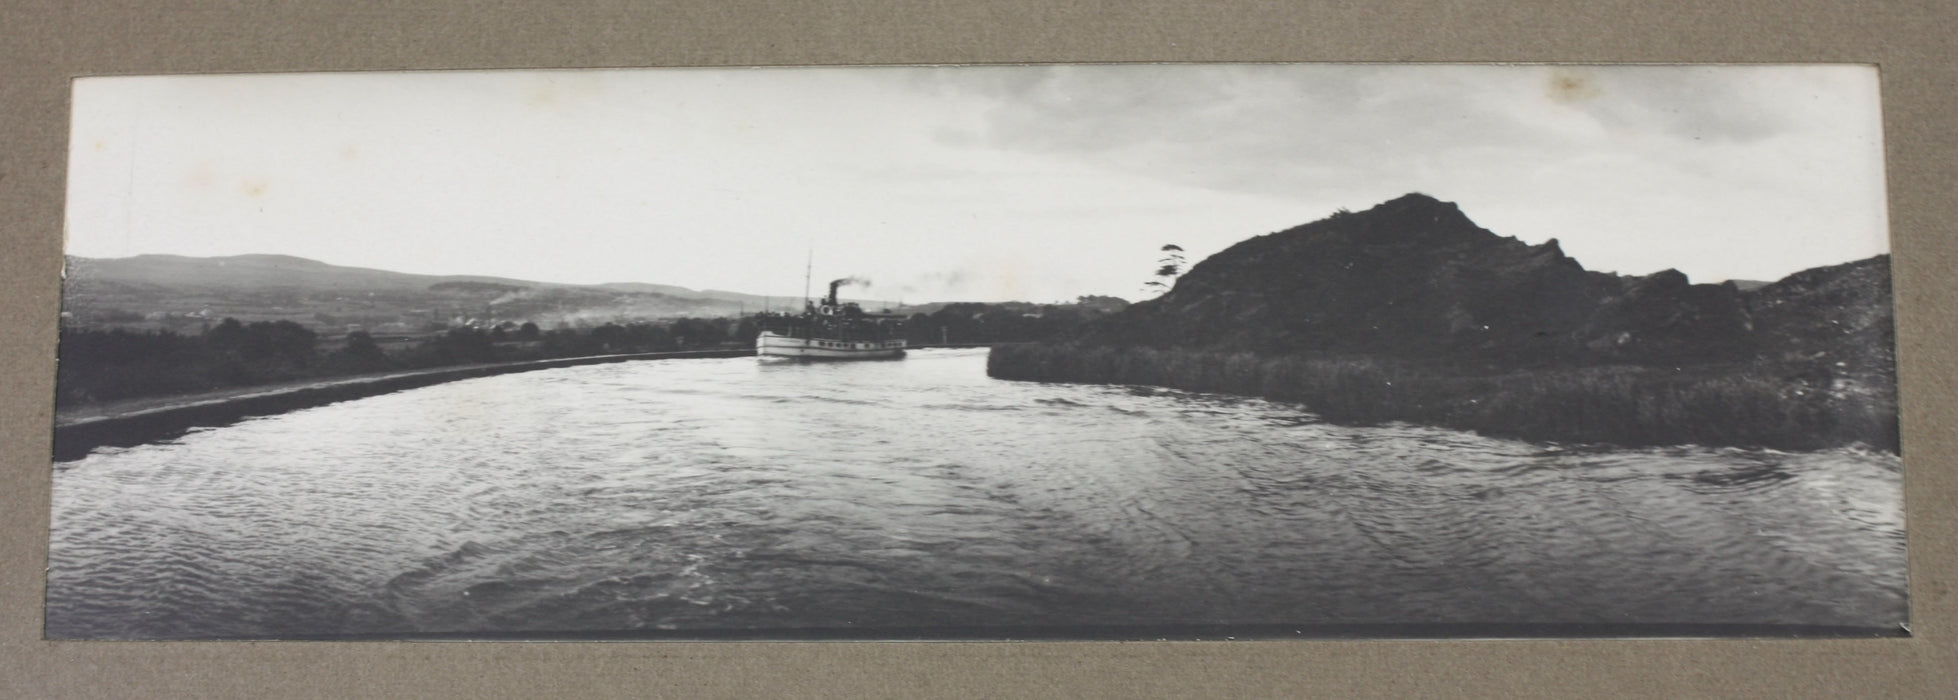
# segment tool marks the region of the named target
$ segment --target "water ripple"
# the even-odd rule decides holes
[[[102,451],[56,469],[47,622],[50,636],[90,638],[274,637],[355,634],[964,626],[1506,622],[1713,622],[1875,626],[1901,621],[1906,611],[1900,465],[1895,456],[1852,449],[1805,453],[1687,447],[1637,450],[1523,443],[1404,424],[1333,426],[1289,404],[1152,389],[998,382],[983,376],[984,351],[919,351],[903,362],[799,365],[725,359],[595,365],[463,381],[192,432],[171,443]]]

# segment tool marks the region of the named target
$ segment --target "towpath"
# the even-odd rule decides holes
[[[671,359],[751,356],[752,348],[617,354],[517,362],[477,364],[290,382],[163,397],[148,397],[66,407],[55,412],[55,459],[74,459],[101,445],[131,445],[169,437],[193,427],[224,424],[249,416],[270,414],[463,379],[563,367],[647,359]]]

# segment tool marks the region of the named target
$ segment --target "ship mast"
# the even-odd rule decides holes
[[[804,296],[805,306],[805,310],[808,306],[810,301],[809,297],[810,293],[811,277],[813,269],[813,246],[809,251],[805,271],[805,292]]]

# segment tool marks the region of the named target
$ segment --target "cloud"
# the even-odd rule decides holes
[[[1242,239],[1417,190],[1455,201],[1487,228],[1535,242],[1555,236],[1589,267],[1631,272],[1678,266],[1698,278],[1773,277],[1882,250],[1882,166],[1873,71],[1854,67],[1539,67],[1360,65],[1127,65],[1034,67],[722,69],[91,78],[77,82],[70,199],[70,249],[80,255],[282,253],[387,269],[591,282],[627,279],[777,294],[798,290],[812,248],[823,278],[859,273],[880,280],[880,296],[1067,299],[1082,293],[1133,293],[1166,241],[1186,246],[1193,261]],[[262,183],[262,198],[239,194],[245,180]]]
[[[1512,171],[1590,149],[1631,147],[1633,139],[1761,141],[1789,129],[1800,110],[1753,71],[1654,67],[1613,69],[1473,66],[1237,65],[1163,68],[1152,66],[1053,66],[1011,82],[975,81],[965,86],[993,102],[977,128],[943,135],[948,144],[1077,157],[1115,168],[1205,187],[1291,196],[1359,181],[1404,180],[1447,169]]]
[[[980,119],[940,135],[946,145],[1076,161],[1114,172],[1176,184],[1292,201],[1311,211],[1361,207],[1413,190],[1463,202],[1472,214],[1497,212],[1483,224],[1530,240],[1563,237],[1569,250],[1594,252],[1593,267],[1641,273],[1669,266],[1700,267],[1705,278],[1740,272],[1773,276],[1871,250],[1868,236],[1881,231],[1880,163],[1871,75],[1855,66],[1512,66],[1228,65],[1224,66],[1059,66],[1027,73],[1012,81],[973,80],[963,87],[984,104]],[[1798,262],[1792,253],[1739,255],[1739,249],[1762,250],[1762,232],[1735,230],[1735,221],[1791,222],[1808,240],[1833,242]]]

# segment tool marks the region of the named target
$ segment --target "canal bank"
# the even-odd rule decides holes
[[[459,380],[572,366],[655,359],[729,358],[754,355],[752,348],[633,353],[464,366],[395,372],[169,397],[143,399],[75,407],[57,412],[54,423],[53,454],[55,461],[69,461],[81,458],[95,448],[105,446],[131,446],[173,437],[193,428],[225,425],[247,417],[268,415]]]

